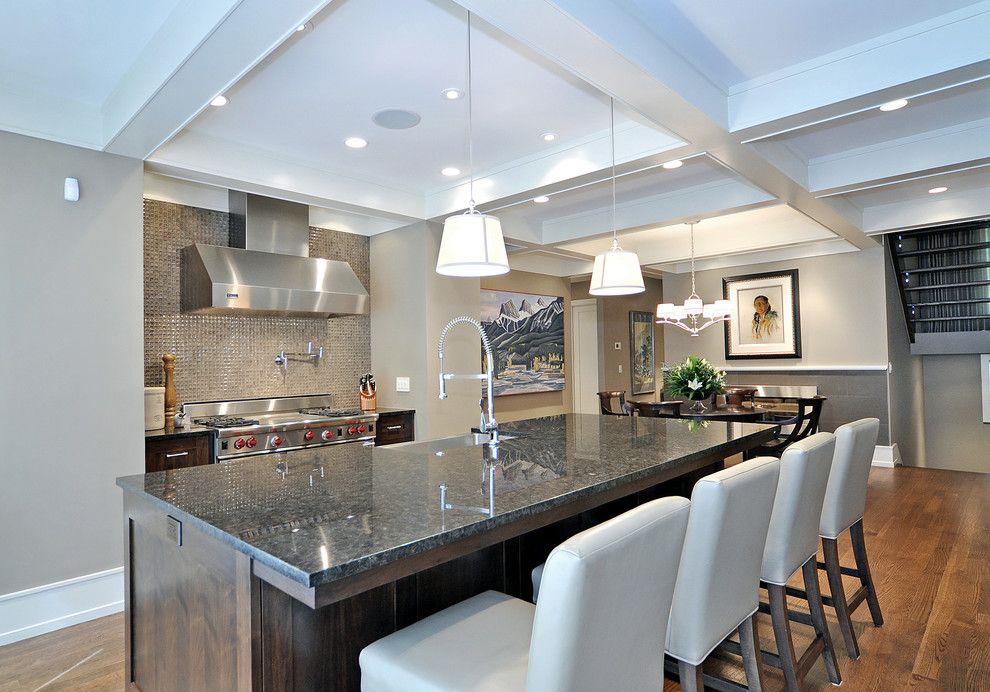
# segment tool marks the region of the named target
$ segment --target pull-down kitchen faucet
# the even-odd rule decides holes
[[[491,437],[490,446],[498,446],[499,440],[498,424],[495,419],[493,389],[494,365],[493,353],[490,342],[482,326],[478,320],[467,316],[460,316],[454,318],[445,325],[439,338],[438,351],[440,364],[439,381],[439,399],[444,400],[447,396],[444,382],[449,379],[478,379],[485,380],[487,385],[487,420],[482,407],[481,431],[489,433]],[[444,357],[444,345],[446,337],[451,328],[462,322],[472,324],[479,332],[486,357],[486,373],[465,375],[445,373],[443,365]]]

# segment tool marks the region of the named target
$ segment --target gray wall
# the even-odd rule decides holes
[[[372,367],[377,377],[379,406],[416,408],[416,429],[418,439],[463,433],[479,422],[480,382],[456,381],[447,383],[448,398],[442,402],[437,398],[439,369],[437,347],[441,330],[448,320],[461,314],[478,318],[480,311],[480,285],[478,279],[445,277],[437,274],[434,269],[443,227],[436,223],[422,222],[371,238],[372,289]],[[480,336],[471,325],[458,325],[446,340],[445,366],[449,373],[480,373]],[[411,391],[403,394],[395,391],[396,376],[411,377]]]
[[[122,565],[121,494],[113,482],[117,476],[143,471],[142,333],[142,162],[26,137],[0,132],[0,324],[0,436],[4,441],[0,459],[0,594],[113,568]],[[66,175],[79,178],[82,196],[76,204],[62,201],[62,184]]]
[[[330,393],[338,406],[358,406],[358,376],[370,369],[370,316],[344,316],[329,319],[183,314],[179,311],[179,249],[196,242],[217,245],[229,245],[228,213],[148,199],[144,203],[144,377],[146,385],[161,385],[163,377],[161,357],[164,352],[176,353],[176,387],[179,402],[188,401],[305,394]],[[369,244],[368,237],[310,227],[309,256],[346,261],[366,288],[370,285]],[[309,341],[325,348],[325,356],[318,365],[291,361],[285,373],[273,362],[278,351],[304,352]]]
[[[982,394],[980,382],[980,356],[975,354],[962,355],[935,355],[923,357],[924,423],[925,454],[923,463],[925,467],[990,473],[990,425],[982,422]]]
[[[820,393],[829,398],[823,411],[822,429],[830,430],[841,424],[867,415],[881,418],[880,444],[888,444],[888,407],[886,375],[884,371],[855,370],[854,366],[881,366],[887,363],[887,330],[883,247],[868,250],[780,262],[741,266],[700,272],[697,276],[698,292],[707,303],[722,297],[722,279],[726,277],[797,268],[799,272],[799,292],[802,342],[802,359],[782,359],[725,360],[724,327],[712,326],[695,338],[674,327],[667,327],[665,334],[665,357],[668,362],[676,362],[691,354],[704,356],[717,366],[729,368],[728,382],[740,384],[818,384]],[[664,275],[664,300],[679,303],[690,293],[690,274]],[[812,368],[849,366],[849,370],[816,370]],[[746,368],[760,368],[746,373]]]

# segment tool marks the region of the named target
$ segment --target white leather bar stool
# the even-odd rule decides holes
[[[670,497],[652,501],[570,538],[552,551],[546,563],[541,596],[538,606],[491,590],[470,598],[370,644],[360,653],[363,692],[413,692],[442,690],[560,692],[598,692],[602,690],[661,690],[665,631],[689,514],[688,500]]]
[[[866,418],[838,427],[835,432],[836,446],[819,529],[825,561],[817,566],[826,571],[831,595],[823,598],[824,604],[834,607],[849,656],[857,660],[860,655],[858,644],[851,620],[851,613],[866,600],[874,625],[882,627],[883,619],[869,565],[863,531],[867,484],[879,430],[879,419]],[[852,568],[840,566],[837,540],[846,530],[850,532],[856,567]],[[842,574],[860,579],[860,587],[847,601],[842,581]]]
[[[842,684],[827,624],[819,586],[816,566],[819,526],[835,448],[835,437],[829,433],[817,433],[791,445],[782,453],[780,472],[763,559],[761,579],[768,592],[770,613],[778,652],[776,656],[764,652],[764,658],[783,670],[787,691],[794,692],[803,689],[803,679],[820,654],[824,659],[827,673],[832,684]],[[786,599],[786,583],[798,570],[802,571],[810,613],[810,622],[803,614],[789,612]],[[799,659],[795,654],[790,625],[792,619],[813,626],[817,635]]]
[[[749,690],[762,690],[763,685],[756,614],[759,603],[760,571],[778,479],[779,460],[772,457],[762,457],[744,462],[700,479],[692,489],[691,512],[681,558],[667,632],[666,653],[676,661],[682,691],[693,692],[701,690],[706,683],[721,689],[737,687],[734,683],[704,675],[701,667],[710,653],[738,629]]]

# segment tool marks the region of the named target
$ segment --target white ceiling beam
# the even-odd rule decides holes
[[[773,197],[739,180],[727,179],[657,195],[641,197],[634,201],[617,204],[615,216],[615,227],[621,232],[636,228],[664,225],[674,219],[685,217],[700,217],[730,213],[745,207],[771,201]],[[605,235],[611,232],[611,205],[589,211],[560,217],[543,222],[542,240],[546,244],[558,244],[586,238]]]
[[[674,88],[676,77],[650,67],[653,63],[647,56],[621,48],[626,40],[639,46],[641,39],[624,35],[622,29],[629,31],[627,24],[609,22],[610,15],[589,10],[591,0],[531,0],[525,3],[496,0],[457,0],[461,5],[587,82],[614,96],[675,135],[703,150],[756,186],[775,196],[861,248],[873,247],[877,244],[846,218],[821,201],[725,129],[723,123]]]
[[[813,159],[809,163],[810,188],[818,197],[838,194],[869,186],[922,176],[926,172],[944,172],[968,167],[990,159],[990,117],[980,120],[944,128]]]
[[[897,230],[905,230],[973,219],[990,217],[990,196],[985,189],[975,189],[956,192],[950,191],[936,196],[928,195],[918,198],[889,204],[867,207],[863,212],[865,230],[870,233],[879,234]]]
[[[748,251],[743,251],[711,257],[696,259],[696,271],[700,271],[783,261],[826,255],[854,252],[857,248],[843,239],[835,238],[779,247],[771,247]],[[652,269],[675,274],[689,273],[691,269],[690,261],[686,262],[675,262],[651,265]]]
[[[913,96],[915,89],[933,89],[938,81],[930,78],[944,73],[943,81],[957,82],[987,74],[990,52],[986,38],[990,33],[990,2],[981,2],[970,6],[817,58],[733,87],[728,99],[730,129],[734,133],[820,109],[843,110],[848,113],[860,107],[875,106],[893,98]],[[816,114],[817,119],[828,119],[830,110]],[[760,133],[749,131],[745,135],[750,139]]]
[[[593,260],[574,259],[543,253],[535,252],[509,256],[510,269],[514,271],[524,271],[560,277],[566,277],[585,274],[590,274],[593,268]]]
[[[295,29],[329,4],[331,0],[239,0],[223,19],[163,81],[153,82],[154,87],[124,81],[109,103],[105,114],[107,131],[113,133],[105,148],[109,152],[144,159],[170,139],[206,107],[213,97],[227,89],[274,51],[294,33]],[[145,57],[133,79],[144,76],[160,79],[167,66]],[[210,5],[214,9],[222,9],[224,0],[216,0]],[[209,22],[208,16],[199,20]]]

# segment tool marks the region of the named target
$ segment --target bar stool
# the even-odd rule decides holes
[[[879,419],[866,418],[838,427],[835,432],[836,446],[819,529],[823,547],[824,563],[818,563],[818,568],[826,571],[831,595],[823,598],[825,604],[834,607],[849,656],[857,660],[860,655],[858,644],[851,620],[851,614],[865,600],[868,605],[874,626],[883,626],[883,619],[869,565],[864,537],[863,523],[868,479],[879,430]],[[842,567],[839,561],[837,539],[847,529],[850,533],[856,568]],[[860,579],[860,587],[847,601],[842,582],[842,574]]]
[[[702,668],[705,658],[738,629],[749,690],[762,690],[763,685],[756,614],[759,603],[760,571],[778,480],[780,462],[776,458],[764,457],[744,462],[702,478],[695,484],[691,498],[691,512],[681,558],[667,632],[666,653],[675,660],[682,690],[689,692],[701,691],[706,683],[721,689],[737,687],[734,683],[704,675]]]
[[[830,681],[836,685],[842,684],[819,590],[816,562],[819,525],[835,448],[835,437],[829,433],[817,433],[788,447],[782,454],[776,495],[763,560],[761,580],[768,592],[769,604],[760,608],[770,613],[778,652],[776,656],[764,652],[764,658],[783,671],[787,690],[794,692],[803,689],[803,679],[820,654],[823,658]],[[789,611],[786,599],[786,583],[798,570],[802,571],[810,613],[810,621],[806,615]],[[800,658],[796,657],[790,627],[791,619],[814,627],[816,636]]]
[[[662,652],[670,606],[689,515],[689,502],[683,498],[669,497],[649,502],[566,540],[552,551],[546,563],[542,593],[538,606],[491,590],[470,598],[372,643],[360,653],[363,692],[441,690],[560,692],[568,691],[631,690],[662,690]]]

